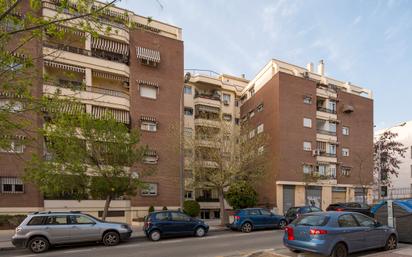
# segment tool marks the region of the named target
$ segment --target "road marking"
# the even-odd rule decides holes
[[[92,249],[95,249],[93,248],[89,249],[87,249],[75,250],[65,251],[63,252],[64,254],[71,253],[85,252],[92,251]]]

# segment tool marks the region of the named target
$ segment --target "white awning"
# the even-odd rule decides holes
[[[220,114],[220,109],[215,107],[204,105],[197,105],[196,108],[199,111],[209,112],[218,114],[219,112]]]
[[[120,54],[128,56],[129,54],[129,46],[128,44],[115,41],[102,38],[99,37],[97,38],[92,37],[92,48],[101,50]]]
[[[156,119],[155,117],[145,116],[141,116],[140,119],[142,121],[147,121],[157,123]]]
[[[44,60],[44,65],[47,66],[54,68],[62,69],[71,71],[81,73],[85,73],[85,68],[73,65],[63,64],[61,63],[48,60]]]
[[[119,122],[127,124],[131,123],[130,122],[130,118],[129,113],[128,111],[110,108],[98,106],[92,106],[92,115],[96,118],[103,118],[107,115],[109,114],[113,115],[114,119],[115,119]]]
[[[160,63],[160,52],[155,50],[145,48],[141,47],[137,47],[136,49],[137,57],[138,59],[142,59],[152,61],[158,63]]]
[[[100,71],[93,70],[92,73],[93,76],[108,79],[122,81],[129,81],[129,78],[127,77],[114,74]]]
[[[142,85],[150,86],[154,87],[159,88],[159,85],[157,83],[153,82],[146,81],[142,80],[137,80],[137,82],[139,86]]]

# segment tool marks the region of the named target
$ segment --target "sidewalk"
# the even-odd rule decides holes
[[[7,250],[14,249],[14,247],[11,242],[11,239],[14,233],[14,230],[0,230],[0,251],[3,250]],[[207,224],[209,224],[209,231],[220,231],[227,230],[227,228],[219,225],[220,220],[211,220],[210,222],[206,221]],[[130,238],[136,238],[145,237],[142,225],[134,225],[132,226],[133,232]]]

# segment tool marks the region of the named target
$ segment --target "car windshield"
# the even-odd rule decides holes
[[[290,209],[288,210],[286,215],[288,216],[292,216],[296,214],[299,210],[299,207],[290,207],[292,208],[288,208]]]
[[[305,215],[300,217],[291,223],[297,226],[325,226],[327,223],[329,219],[329,217],[328,216],[320,215]]]

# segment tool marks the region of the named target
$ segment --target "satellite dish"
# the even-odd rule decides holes
[[[184,83],[190,82],[189,81],[191,77],[191,73],[189,72],[187,72],[184,77]]]

